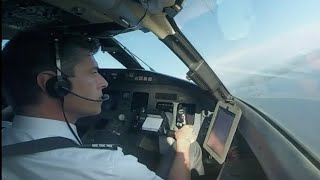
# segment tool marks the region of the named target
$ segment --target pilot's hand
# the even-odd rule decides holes
[[[177,145],[177,152],[185,152],[189,150],[190,144],[196,141],[196,137],[193,131],[193,127],[190,125],[186,125],[179,129],[175,132],[176,143]]]

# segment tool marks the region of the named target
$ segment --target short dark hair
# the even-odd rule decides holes
[[[3,50],[2,55],[3,88],[8,104],[12,106],[15,111],[26,105],[37,104],[40,96],[38,94],[41,90],[37,83],[37,75],[42,72],[48,70],[56,72],[56,63],[54,41],[54,37],[51,32],[44,30],[43,31],[37,30],[27,30],[19,33],[6,44]],[[70,76],[74,75],[73,69],[79,62],[79,58],[74,57],[82,50],[87,50],[94,55],[98,50],[100,46],[98,40],[86,38],[82,36],[60,36],[58,43],[61,62],[62,72]]]

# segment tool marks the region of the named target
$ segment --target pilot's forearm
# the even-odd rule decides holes
[[[175,158],[173,164],[172,164],[169,176],[169,180],[178,180],[176,179],[183,180],[190,180],[191,178],[190,166],[189,153],[190,143],[188,142],[181,142],[177,141],[177,146]]]

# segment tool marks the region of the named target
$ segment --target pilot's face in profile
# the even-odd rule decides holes
[[[68,78],[72,85],[71,91],[86,98],[97,100],[101,100],[103,94],[102,89],[106,88],[108,85],[107,81],[98,73],[98,65],[96,61],[92,55],[85,51],[81,51],[78,56],[73,58],[79,58],[80,62],[74,67],[74,77]],[[101,106],[102,102],[95,102],[83,99],[75,96],[69,93],[65,98],[65,109],[67,113],[77,118],[100,114],[101,110]]]

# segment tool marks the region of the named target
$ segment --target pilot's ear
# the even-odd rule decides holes
[[[56,74],[52,71],[44,71],[40,73],[37,76],[37,85],[41,88],[43,92],[47,93],[46,86],[46,82],[47,84],[48,80],[56,76]]]

